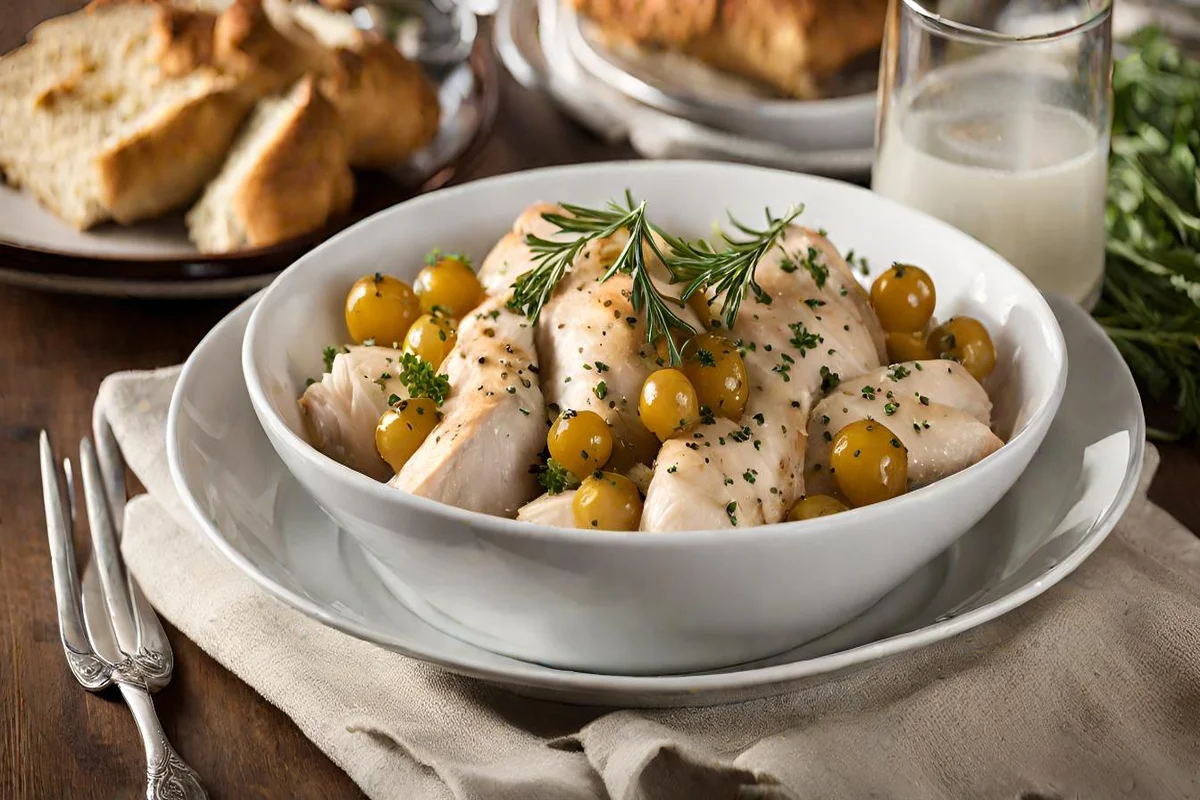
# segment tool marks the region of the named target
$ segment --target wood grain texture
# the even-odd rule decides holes
[[[79,438],[86,434],[96,389],[104,376],[116,370],[157,367],[181,361],[213,324],[233,307],[234,301],[153,303],[58,296],[0,287],[0,726],[0,798],[135,798],[142,795],[143,756],[129,712],[121,704],[84,693],[68,673],[58,641],[36,457],[37,431],[50,429],[61,454],[74,453]],[[156,699],[164,727],[184,758],[195,768],[214,798],[351,798],[361,796],[351,781],[308,741],[285,716],[168,625],[177,665],[174,680]],[[633,156],[630,150],[603,145],[557,114],[547,102],[504,79],[500,120],[484,155],[460,180],[544,165]],[[1152,496],[1194,530],[1200,530],[1200,453],[1193,444],[1163,447],[1164,462]],[[17,45],[34,22],[78,6],[69,0],[24,0],[8,4],[0,18],[0,52]],[[78,552],[87,552],[84,537],[77,537]]]

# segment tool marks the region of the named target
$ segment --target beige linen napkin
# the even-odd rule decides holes
[[[131,467],[150,491],[129,504],[122,550],[147,595],[168,620],[284,712],[373,798],[469,798],[483,800],[782,798],[1200,798],[1200,541],[1140,493],[1115,532],[1077,572],[1041,597],[1000,619],[958,637],[783,696],[715,708],[644,711],[592,709],[526,699],[474,680],[457,677],[326,628],[266,595],[194,532],[169,479],[165,458],[163,422],[178,369],[112,375],[101,388],[98,409],[108,415]],[[1149,452],[1146,481],[1158,460]]]

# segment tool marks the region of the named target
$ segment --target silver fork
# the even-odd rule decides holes
[[[207,797],[194,771],[183,762],[167,739],[156,714],[150,693],[168,684],[173,667],[173,656],[160,622],[134,580],[126,574],[119,554],[114,517],[124,504],[124,467],[110,431],[104,423],[96,426],[102,457],[99,461],[89,439],[81,440],[80,454],[86,511],[94,555],[81,584],[76,564],[71,533],[76,520],[73,469],[66,458],[60,475],[47,433],[41,433],[40,450],[45,508],[61,639],[69,667],[78,681],[87,689],[96,693],[115,684],[132,712],[143,741],[147,759],[146,796],[149,800],[200,800]],[[66,485],[69,504],[64,503],[59,481]]]

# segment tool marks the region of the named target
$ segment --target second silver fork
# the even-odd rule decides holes
[[[173,667],[172,651],[159,621],[136,583],[126,574],[119,553],[114,515],[124,510],[124,469],[116,444],[104,423],[97,427],[102,459],[98,460],[90,440],[81,440],[80,453],[85,503],[93,547],[93,560],[81,585],[76,565],[71,532],[75,519],[74,482],[69,460],[64,460],[63,478],[71,503],[65,505],[60,488],[60,476],[47,433],[41,433],[41,461],[45,507],[62,644],[72,673],[85,688],[97,692],[116,684],[135,719],[147,754],[147,800],[199,800],[207,797],[194,772],[180,758],[168,740],[156,715],[150,693],[168,683]]]

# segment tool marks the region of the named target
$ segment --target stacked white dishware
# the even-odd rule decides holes
[[[934,643],[1016,609],[1070,573],[1103,541],[1132,497],[1141,468],[1144,423],[1136,389],[1117,352],[1085,313],[1065,302],[1046,301],[1017,270],[964,234],[864,189],[794,174],[738,165],[654,162],[565,167],[491,179],[410,201],[365,221],[301,259],[268,289],[233,312],[197,349],[178,380],[166,429],[173,481],[193,524],[235,565],[273,595],[324,624],[403,654],[519,690],[588,704],[702,705],[776,693],[798,682]],[[358,276],[388,262],[401,279],[412,279],[421,261],[408,255],[442,245],[481,260],[517,214],[536,198],[561,197],[594,204],[627,188],[659,209],[664,223],[694,237],[727,210],[748,217],[753,210],[806,200],[805,221],[880,264],[900,256],[923,263],[939,280],[938,316],[970,312],[995,330],[1001,366],[987,383],[1006,446],[972,468],[886,503],[827,518],[741,530],[625,534],[557,528],[474,513],[402,492],[336,463],[308,443],[296,403],[308,377],[321,371],[322,346],[345,337],[341,297]]]
[[[701,158],[741,162],[850,179],[866,179],[874,156],[875,69],[861,66],[843,88],[844,96],[813,100],[783,99],[760,87],[682,56],[611,45],[567,3],[556,0],[512,0],[498,8],[494,32],[497,51],[512,75],[525,86],[547,92],[564,112],[598,135],[613,142],[628,140],[641,155],[650,158]]]

